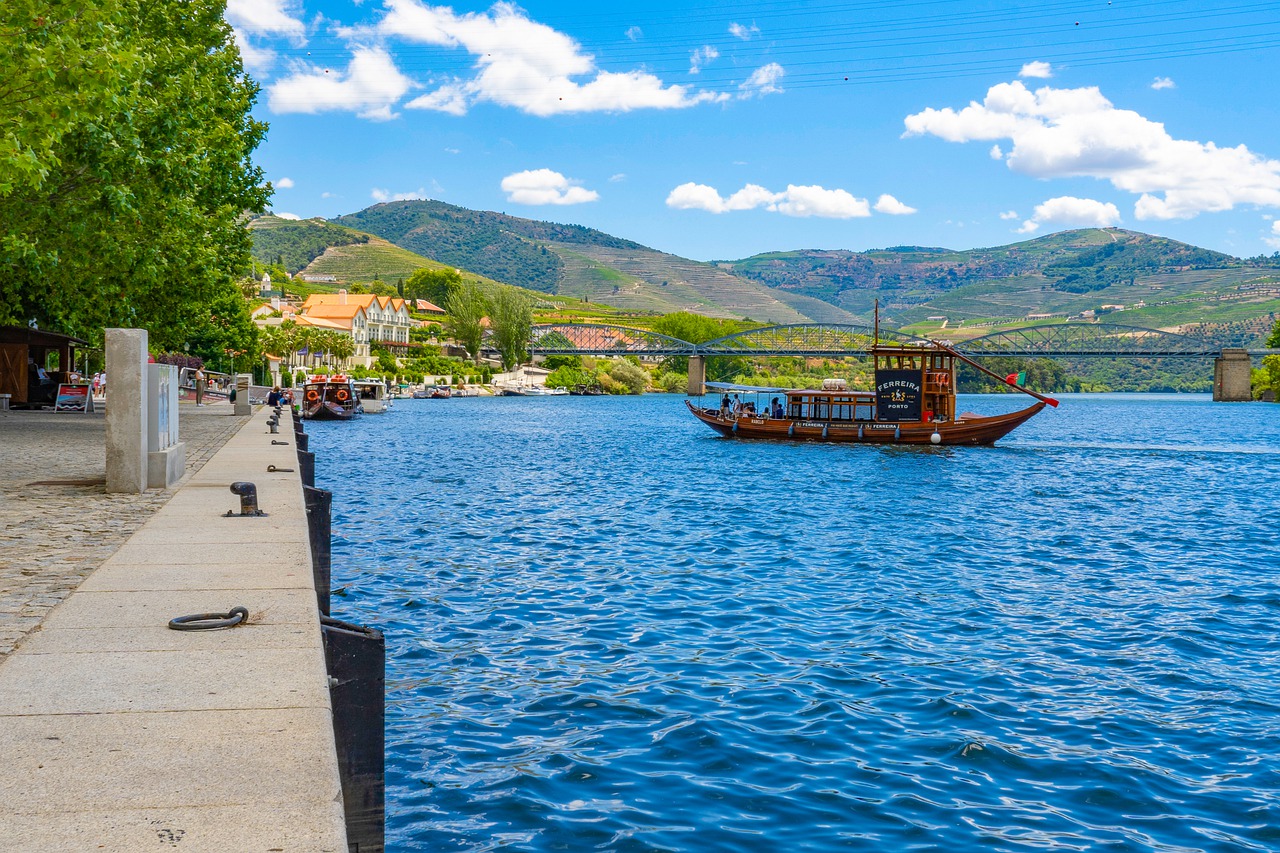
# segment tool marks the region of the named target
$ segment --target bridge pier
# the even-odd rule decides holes
[[[701,355],[695,355],[688,358],[688,380],[687,393],[691,396],[703,396],[706,392],[706,357]]]
[[[1251,385],[1251,360],[1247,350],[1243,349],[1230,348],[1222,350],[1220,357],[1215,359],[1214,370],[1213,400],[1225,402],[1244,402],[1252,400]]]

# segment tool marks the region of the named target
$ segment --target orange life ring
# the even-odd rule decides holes
[[[949,384],[949,378],[950,378],[948,373],[940,373],[937,377],[939,384],[944,386]]]
[[[311,389],[306,392],[306,399],[313,402],[319,399],[319,393],[316,389]]]
[[[335,398],[340,402],[346,402],[349,398],[349,392],[345,389],[340,389],[335,392]]]

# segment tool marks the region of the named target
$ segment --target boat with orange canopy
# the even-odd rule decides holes
[[[360,412],[358,404],[359,400],[356,387],[350,378],[344,375],[312,376],[303,386],[301,405],[301,415],[304,419],[321,420],[351,420]]]

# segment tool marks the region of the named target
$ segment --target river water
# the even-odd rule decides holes
[[[319,486],[334,490],[334,616],[382,628],[387,640],[387,843],[389,851],[560,850],[788,851],[797,850],[1280,850],[1280,558],[1275,509],[1280,488],[1280,407],[1215,403],[1196,395],[1064,395],[1061,408],[1044,412],[992,448],[885,448],[745,442],[717,437],[687,414],[678,396],[633,398],[511,398],[396,401],[393,412],[345,424],[309,423]],[[960,408],[991,414],[1023,406],[1011,396],[962,396]]]

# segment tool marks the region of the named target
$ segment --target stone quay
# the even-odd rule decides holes
[[[201,408],[183,404],[179,429],[186,451],[184,477],[173,486],[132,493],[107,493],[105,420],[101,415],[42,412],[0,412],[0,743],[8,768],[0,785],[0,839],[21,851],[249,850],[347,853],[348,845],[333,716],[298,460],[290,431],[270,436],[260,416],[237,416],[231,404]],[[170,630],[173,617],[230,611],[237,606],[249,612],[244,624],[213,631]],[[242,516],[231,482],[253,481],[264,516]]]

